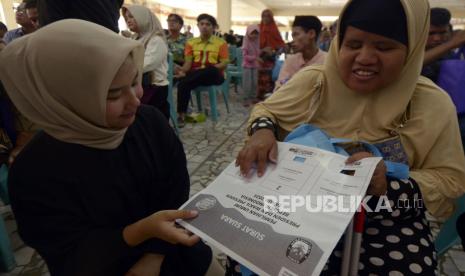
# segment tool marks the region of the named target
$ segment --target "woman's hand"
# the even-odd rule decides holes
[[[265,54],[272,55],[273,53],[273,48],[272,48],[269,46],[268,46],[264,48],[260,51],[267,53]]]
[[[36,133],[37,132],[31,131],[22,131],[18,132],[15,144],[15,146],[11,151],[8,160],[8,165],[11,166],[14,161],[19,153],[20,153],[27,143],[33,138]]]
[[[374,172],[369,186],[367,192],[368,195],[372,195],[377,196],[385,195],[387,191],[387,184],[388,186],[386,175],[387,170],[385,164],[383,160],[378,163]],[[350,164],[365,158],[374,156],[370,153],[366,152],[360,152],[351,156],[347,159],[346,164]]]
[[[465,45],[465,31],[461,30],[462,31],[458,31],[455,33],[454,34],[450,40],[450,44],[451,43],[457,48],[461,47]]]
[[[22,151],[23,147],[24,146],[15,146],[10,152],[8,159],[8,166],[11,166],[15,160],[18,154]]]
[[[174,77],[179,78],[185,77],[186,75],[186,74],[182,69],[182,68],[178,66],[174,68]]]
[[[253,163],[257,162],[257,174],[260,178],[264,174],[268,160],[276,164],[277,156],[277,144],[276,139],[273,132],[269,129],[260,129],[251,136],[249,141],[239,153],[236,159],[236,166],[240,166],[240,170],[242,175],[247,176],[249,172],[252,167]]]
[[[155,238],[163,240],[173,244],[182,244],[187,246],[191,246],[197,243],[201,239],[197,236],[193,235],[185,229],[178,226],[175,222],[176,219],[188,219],[196,217],[199,213],[197,211],[179,210],[166,210],[157,212],[126,227],[123,231],[123,236],[128,245],[135,246],[151,238]]]
[[[154,254],[146,254],[142,256],[142,257],[138,262],[134,264],[131,268],[125,275],[126,276],[158,276],[160,273],[162,263],[164,259],[164,255]]]

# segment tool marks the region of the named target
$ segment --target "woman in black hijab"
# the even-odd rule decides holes
[[[39,0],[38,2],[39,22],[40,26],[44,26],[56,21],[64,19],[79,19],[89,21],[103,26],[116,32],[119,32],[118,22],[119,16],[119,11],[123,4],[124,0],[74,0],[70,1],[56,0]]]

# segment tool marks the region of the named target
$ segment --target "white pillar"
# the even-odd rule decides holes
[[[227,32],[231,29],[232,21],[232,1],[230,0],[217,0],[217,20],[219,25],[219,29],[222,33]]]
[[[13,0],[0,0],[0,20],[7,25],[8,29],[12,29],[17,28],[17,26],[15,18],[15,13],[13,9]]]

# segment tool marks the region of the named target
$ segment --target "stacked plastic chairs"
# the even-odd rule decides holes
[[[226,82],[228,83],[228,87],[232,80],[235,79],[236,81],[235,86],[235,90],[237,94],[237,84],[240,84],[242,87],[242,79],[243,73],[242,66],[243,60],[242,49],[240,48],[236,48],[235,46],[231,46],[230,50],[230,54],[232,50],[236,54],[234,55],[235,59],[235,64],[232,64],[228,65],[226,72]],[[229,59],[233,60],[232,58]]]

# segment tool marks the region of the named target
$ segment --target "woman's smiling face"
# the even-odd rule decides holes
[[[346,30],[344,36],[339,52],[338,69],[340,75],[346,86],[355,91],[363,93],[371,93],[387,86],[398,78],[407,58],[407,47],[403,44],[397,41],[383,36],[368,32],[349,26]]]

